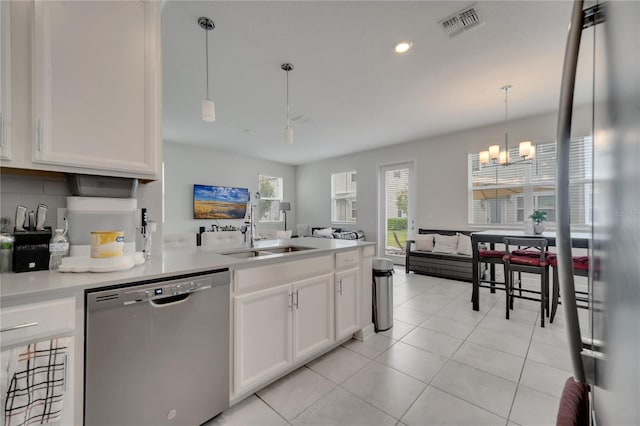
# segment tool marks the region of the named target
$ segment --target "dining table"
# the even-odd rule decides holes
[[[472,298],[473,310],[479,311],[479,296],[480,280],[478,264],[479,264],[479,248],[481,244],[489,244],[489,249],[494,250],[496,244],[502,244],[505,237],[526,238],[543,238],[547,240],[548,246],[556,246],[556,233],[553,231],[546,231],[540,234],[534,234],[526,233],[522,230],[502,229],[490,229],[471,233],[472,249],[472,261],[473,265],[472,278]],[[571,232],[571,242],[572,248],[579,248],[588,249],[591,239],[591,233],[587,232]],[[491,281],[495,281],[495,265],[492,264],[489,271]]]

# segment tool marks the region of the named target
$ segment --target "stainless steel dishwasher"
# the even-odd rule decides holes
[[[84,421],[85,425],[200,425],[229,406],[229,294],[230,274],[227,270],[204,274],[187,276],[169,280],[145,281],[117,288],[86,292]]]

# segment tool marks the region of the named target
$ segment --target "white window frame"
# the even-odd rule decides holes
[[[283,222],[284,218],[281,211],[279,210],[280,204],[283,200],[284,186],[284,180],[282,177],[269,175],[261,173],[258,174],[258,190],[260,193],[260,200],[257,202],[258,206],[258,213],[259,223],[278,223]],[[264,218],[264,214],[261,210],[260,206],[263,201],[275,201],[275,207],[277,209],[276,217]],[[275,189],[276,193],[272,196],[264,194],[260,191],[262,181],[267,179],[270,180],[276,179],[278,182]],[[275,208],[272,204],[271,209]]]
[[[353,224],[357,223],[357,170],[348,170],[350,171],[339,172],[331,174],[331,224]],[[341,220],[338,216],[337,204],[338,200],[346,200],[347,204],[345,208],[345,219]],[[336,190],[336,179],[342,178],[343,177],[345,181],[344,185],[345,191],[337,193]],[[355,211],[355,218],[353,214]],[[349,217],[346,217],[347,213]]]

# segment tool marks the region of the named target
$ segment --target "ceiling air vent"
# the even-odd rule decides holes
[[[439,22],[444,32],[451,38],[485,23],[481,20],[474,6],[471,6]]]

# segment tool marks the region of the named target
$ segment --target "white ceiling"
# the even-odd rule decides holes
[[[341,155],[503,121],[504,110],[503,93],[498,89],[505,84],[514,85],[509,95],[509,117],[516,118],[557,109],[562,65],[571,1],[478,1],[475,8],[486,24],[451,39],[439,28],[438,21],[474,3],[446,1],[193,1],[166,1],[162,15],[164,140],[210,147],[214,149],[296,165]],[[211,88],[216,107],[216,123],[202,122],[200,108],[205,92],[205,33],[196,23],[199,16],[211,17],[217,27],[209,34]],[[290,72],[290,100],[294,145],[284,144],[286,75],[279,65],[290,61],[296,68]],[[413,41],[413,49],[403,56],[393,52],[396,42],[407,39]]]

